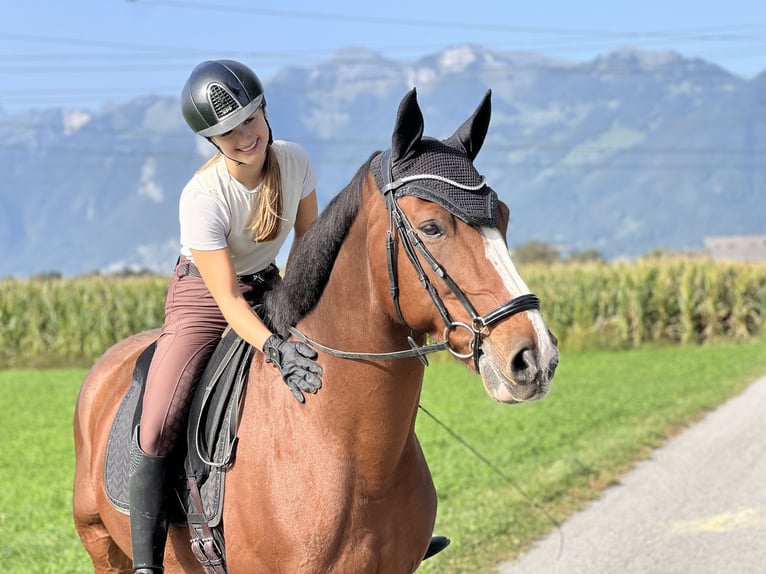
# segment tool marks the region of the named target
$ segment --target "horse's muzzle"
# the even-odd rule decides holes
[[[543,358],[533,345],[522,345],[510,360],[508,365],[498,363],[497,353],[494,353],[488,341],[479,359],[479,371],[486,390],[490,397],[499,402],[510,403],[528,402],[545,398],[550,388],[550,383],[558,363],[558,354],[551,358]]]

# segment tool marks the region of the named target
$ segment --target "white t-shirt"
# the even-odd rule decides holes
[[[203,170],[195,174],[182,191],[179,206],[181,253],[192,260],[190,249],[205,251],[229,248],[237,276],[255,273],[267,267],[276,257],[294,226],[299,202],[313,191],[316,185],[317,177],[304,150],[295,143],[275,139],[271,149],[279,163],[283,190],[283,218],[279,235],[275,240],[264,242],[253,242],[251,231],[247,226],[252,203],[259,195],[260,185],[251,191],[229,174],[223,156]]]

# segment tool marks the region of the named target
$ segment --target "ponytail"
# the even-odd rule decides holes
[[[276,239],[280,232],[283,217],[282,188],[281,174],[278,161],[270,144],[267,148],[263,171],[263,177],[260,191],[252,206],[247,225],[251,231],[253,241],[258,242],[270,241]]]

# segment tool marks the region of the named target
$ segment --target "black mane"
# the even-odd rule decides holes
[[[289,266],[282,282],[266,295],[263,310],[264,322],[275,332],[284,338],[288,337],[288,327],[293,326],[315,306],[322,294],[341,246],[358,212],[362,186],[370,169],[372,158],[379,152],[375,152],[358,170],[351,181],[326,207],[294,248]]]

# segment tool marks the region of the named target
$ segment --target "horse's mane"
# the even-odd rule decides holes
[[[360,205],[361,189],[369,171],[372,159],[379,152],[375,152],[358,170],[349,184],[337,195],[330,202],[294,248],[284,278],[264,299],[263,314],[264,320],[271,330],[286,338],[288,334],[288,327],[293,326],[314,307],[319,300],[327,283],[339,250],[357,214]]]

